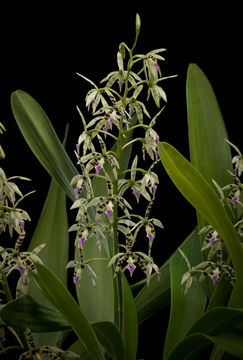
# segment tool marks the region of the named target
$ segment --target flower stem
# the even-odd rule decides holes
[[[114,289],[114,307],[115,323],[122,332],[122,305],[123,301],[122,288],[121,277],[120,272],[117,277],[113,279]],[[113,252],[112,257],[119,252],[118,228],[118,207],[116,203],[113,212]],[[116,158],[119,164],[119,162],[122,149],[123,127],[123,119],[122,117],[120,123],[119,136],[117,142],[117,147]],[[117,169],[117,178],[114,179],[113,184],[113,195],[116,196],[118,195],[118,185],[119,173],[119,169]]]
[[[128,146],[138,141],[143,142],[141,143],[146,143],[146,140],[143,138],[138,138],[134,139],[131,141],[125,144],[122,148],[123,151],[127,146]]]

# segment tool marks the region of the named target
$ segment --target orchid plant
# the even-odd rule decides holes
[[[67,131],[62,145],[43,109],[30,95],[20,90],[13,93],[11,99],[13,113],[21,131],[32,151],[53,179],[41,216],[31,241],[27,241],[26,224],[31,218],[19,205],[32,191],[24,195],[15,181],[30,180],[21,176],[8,177],[0,167],[0,233],[11,236],[7,243],[4,238],[0,248],[0,282],[1,286],[0,331],[0,354],[21,359],[105,359],[132,360],[141,357],[138,347],[139,325],[170,303],[170,318],[164,343],[159,343],[156,358],[171,359],[195,359],[210,351],[210,359],[243,358],[242,325],[243,255],[241,241],[243,234],[242,189],[243,157],[238,147],[228,140],[223,120],[212,87],[203,72],[194,63],[189,66],[187,80],[187,100],[191,163],[170,145],[161,141],[156,128],[156,121],[162,117],[167,98],[161,82],[175,76],[162,76],[163,47],[142,55],[135,53],[141,25],[140,16],[136,14],[135,39],[131,49],[122,41],[117,52],[117,70],[110,73],[100,82],[100,87],[82,74],[76,74],[91,87],[85,99],[87,116],[77,107],[83,129],[74,146],[75,166],[65,151]],[[159,180],[158,168],[161,162],[174,183],[197,212],[198,225],[169,259],[163,264],[154,263],[153,250],[157,228],[164,229],[161,220],[153,217],[152,206],[156,203]],[[72,201],[69,217],[76,210],[75,221],[69,226],[66,205],[66,196]],[[158,111],[152,117],[148,105],[151,99]],[[134,273],[144,274],[141,281],[134,280]],[[5,158],[4,151],[0,146],[0,157]],[[68,251],[71,240],[75,251]],[[4,125],[0,124],[1,134],[5,131]],[[231,158],[231,148],[237,154]],[[146,106],[143,92],[147,92]]]

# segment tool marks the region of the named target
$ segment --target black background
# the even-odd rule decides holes
[[[10,98],[12,91],[21,89],[31,94],[41,105],[48,115],[58,135],[62,140],[66,122],[71,125],[67,148],[70,157],[75,161],[73,150],[78,137],[82,130],[80,119],[75,108],[77,104],[85,114],[84,97],[89,88],[85,82],[75,73],[80,72],[97,83],[109,72],[116,69],[116,55],[120,41],[125,41],[129,47],[133,43],[134,37],[136,11],[141,15],[142,26],[137,49],[137,53],[145,53],[162,46],[168,50],[165,54],[166,61],[161,65],[163,76],[177,74],[177,78],[162,83],[168,98],[166,109],[156,129],[161,139],[171,143],[188,158],[186,99],[185,92],[186,76],[189,63],[195,63],[205,72],[215,91],[227,128],[230,140],[240,147],[242,138],[240,131],[242,106],[242,28],[239,8],[220,3],[195,2],[191,5],[172,1],[169,4],[161,1],[133,2],[104,2],[96,3],[76,1],[46,4],[38,1],[29,5],[23,2],[4,6],[1,10],[1,48],[0,87],[1,97],[0,120],[6,127],[8,133],[0,137],[6,154],[6,160],[1,161],[1,165],[6,171],[8,176],[19,175],[30,177],[33,182],[26,187],[26,192],[36,188],[36,193],[25,202],[25,208],[32,218],[32,225],[28,225],[30,236],[40,213],[50,181],[49,176],[32,154],[19,131],[11,111]],[[154,211],[166,227],[156,238],[154,257],[160,266],[168,258],[194,227],[196,223],[195,213],[174,187],[161,167],[160,172],[160,185]],[[157,354],[153,349],[160,338],[156,329],[142,356],[147,359],[157,359]],[[153,326],[161,324],[162,318],[168,316],[163,313],[154,320]],[[144,345],[147,341],[146,334],[140,341]]]

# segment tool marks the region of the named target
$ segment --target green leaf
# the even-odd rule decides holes
[[[161,266],[159,270],[161,273],[161,277],[159,283],[157,275],[158,274],[152,275],[149,285],[145,282],[144,285],[137,295],[135,299],[136,306],[138,319],[138,323],[140,324],[145,321],[155,313],[162,308],[170,303],[170,259]]]
[[[92,359],[89,354],[85,348],[79,340],[76,340],[69,348],[68,350],[73,352],[79,355],[81,360],[92,360]]]
[[[68,223],[66,207],[66,195],[65,193],[58,184],[52,181],[40,218],[29,246],[29,251],[32,251],[36,247],[44,243],[46,244],[45,248],[40,252],[39,257],[48,268],[55,273],[60,280],[66,285],[67,283],[67,274],[66,265],[68,261],[69,238],[68,233]]]
[[[68,221],[66,207],[66,195],[62,188],[53,180],[52,181],[40,217],[29,246],[29,251],[32,251],[36,247],[45,242],[45,248],[40,252],[39,257],[48,268],[55,273],[58,278],[62,281],[65,286],[67,286],[67,274],[66,265],[68,261],[69,244],[68,227]],[[60,333],[45,334],[43,333],[35,335],[35,340],[38,346],[45,345],[55,346],[60,334]],[[29,293],[35,300],[44,305],[46,304],[46,300],[31,282],[29,288]],[[66,130],[64,142],[66,141],[68,126]]]
[[[128,168],[131,155],[133,146],[131,145],[129,146],[127,146],[121,153],[119,161],[120,171],[121,172],[127,170]],[[133,131],[129,131],[126,135],[126,137],[122,139],[122,146],[129,142],[133,139]],[[137,116],[135,115],[134,114],[130,122],[130,127],[132,127],[136,125],[137,121]],[[116,151],[116,145],[115,143],[114,151]]]
[[[178,357],[185,359],[196,359],[199,354],[209,345],[212,343],[218,346],[224,350],[240,359],[243,359],[243,345],[242,338],[243,332],[235,328],[243,321],[243,310],[239,309],[220,307],[222,308],[215,308],[202,316],[198,320],[191,328],[181,342],[173,350],[168,357],[168,360],[173,360],[178,359]]]
[[[13,91],[11,98],[11,104],[13,113],[17,123],[24,137],[30,148],[40,162],[47,171],[63,189],[70,198],[73,202],[75,199],[73,190],[70,184],[72,177],[78,174],[77,170],[71,161],[58,138],[46,114],[40,105],[27,93],[21,90]]]
[[[195,64],[190,64],[188,68],[186,88],[188,120],[188,126],[190,153],[190,158],[191,162],[199,171],[202,176],[210,183],[212,178],[222,187],[232,182],[232,178],[227,169],[232,171],[231,153],[229,144],[225,141],[228,137],[221,112],[213,89],[207,78],[201,69]]]
[[[222,332],[226,332],[226,331],[235,327],[243,321],[243,309],[238,309],[226,307],[217,307],[207,312],[201,316],[189,330],[187,335],[190,335],[194,333],[201,332],[206,333],[212,335],[216,335]]]
[[[123,295],[124,299],[123,316],[123,336],[125,348],[126,356],[126,360],[136,360],[137,349],[138,339],[138,324],[136,307],[135,303],[130,287],[126,278],[124,274],[122,275]]]
[[[240,241],[234,228],[227,214],[216,193],[203,177],[200,174],[197,169],[190,164],[177,150],[167,143],[159,143],[158,147],[160,158],[168,174],[176,186],[183,195],[195,208],[216,230],[225,243],[228,248],[236,274],[237,280],[233,292],[234,294],[232,299],[231,306],[239,306],[243,305],[243,299],[241,295],[243,291],[243,252]]]
[[[92,324],[92,326],[101,344],[111,358],[115,360],[125,360],[125,355],[124,346],[122,342],[121,333],[120,335],[118,328],[114,324],[110,322],[105,321],[103,322],[96,322]],[[69,349],[70,350],[80,355],[81,360],[92,360],[79,341],[74,342]]]
[[[192,286],[185,296],[180,286],[182,277],[188,270],[187,264],[179,251],[176,251],[171,258],[170,262],[171,284],[171,306],[169,323],[164,348],[164,358],[166,359],[173,348],[177,345],[194,323],[202,314],[205,308],[207,297],[205,292],[204,283],[198,283],[197,286]],[[195,230],[190,239],[184,246],[182,250],[190,262],[191,266],[194,266],[203,261],[202,260],[200,242],[200,237]]]
[[[76,288],[79,303],[85,315],[90,322],[101,321],[109,321],[113,322],[114,318],[114,307],[113,284],[113,276],[111,268],[107,268],[107,261],[101,260],[96,260],[89,263],[93,271],[97,274],[96,287],[94,287],[90,279],[89,274],[85,271],[82,272],[82,278],[80,282],[80,286]],[[100,251],[97,245],[95,237],[90,237],[85,244],[84,252],[85,260],[92,258],[107,258],[107,252],[102,244]],[[77,251],[75,256],[78,256]]]
[[[97,322],[92,324],[92,326],[97,336],[97,337],[102,345],[106,350],[110,357],[115,360],[125,360],[125,353],[121,335],[118,329],[113,323],[106,321],[102,322]]]
[[[46,298],[63,316],[70,325],[78,337],[81,342],[87,350],[90,355],[92,359],[103,360],[104,358],[101,348],[93,329],[84,315],[81,309],[67,289],[60,280],[56,277],[54,273],[41,264],[35,264],[38,272],[37,274],[31,273],[31,275],[37,285],[40,289],[42,293]]]
[[[202,70],[195,64],[189,64],[187,75],[186,90],[188,121],[188,128],[190,155],[191,162],[214,189],[216,189],[212,183],[212,178],[218,183],[221,188],[232,182],[232,177],[227,170],[233,171],[230,146],[225,139],[228,139],[228,137],[223,118],[213,88]],[[214,289],[212,282],[207,282],[208,286],[208,291],[210,299],[210,306],[225,305],[230,294],[231,290],[228,283],[220,281]],[[198,225],[200,229],[206,225],[206,221],[201,215],[197,213]],[[227,208],[227,212],[232,221],[237,222],[234,218],[235,211],[231,211]],[[228,285],[228,291],[224,288]],[[213,298],[210,296],[213,292]]]
[[[243,331],[234,331],[223,333],[217,336],[212,336],[204,334],[197,333],[189,336],[184,339],[182,343],[172,352],[168,358],[168,360],[177,360],[178,358],[182,358],[186,360],[193,360],[197,359],[204,349],[208,347],[211,343],[216,345],[220,347],[229,353],[236,357],[236,359],[243,359],[243,345],[242,341]]]
[[[132,289],[142,285],[139,283],[145,283],[143,287],[137,295],[135,299],[136,306],[137,310],[139,324],[146,320],[155,313],[162,308],[170,303],[171,286],[170,277],[170,267],[171,257],[160,267],[161,277],[159,283],[157,274],[153,274],[148,287],[145,281],[135,284]],[[180,247],[184,251],[187,247],[187,243],[191,243],[191,238],[195,238],[197,231],[198,233],[197,227],[183,242]]]
[[[50,306],[46,306],[38,303],[32,297],[25,295],[8,303],[4,306],[0,312],[1,319],[5,322],[5,324],[14,328],[24,330],[28,327],[34,332],[51,332],[70,329],[70,326],[63,316],[54,308]]]

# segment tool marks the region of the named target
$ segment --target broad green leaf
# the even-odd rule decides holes
[[[34,332],[41,333],[46,332],[49,337],[51,332],[70,329],[70,326],[64,317],[53,307],[40,304],[28,295],[21,297],[6,304],[0,312],[1,319],[5,322],[5,324],[19,330],[25,330],[27,326]],[[92,324],[92,326],[100,343],[106,350],[113,360],[125,360],[125,352],[120,333],[116,326],[110,322],[97,322]],[[87,354],[88,358],[89,356],[87,350],[83,348],[82,352]]]
[[[158,274],[152,275],[149,285],[145,281],[143,286],[135,298],[135,302],[137,310],[138,322],[140,324],[145,321],[156,312],[162,308],[170,303],[170,259],[161,266],[159,270],[161,273],[161,277],[159,283],[157,275]]]
[[[79,355],[81,360],[92,360],[92,359],[87,351],[83,345],[79,340],[76,340],[68,349],[68,350],[73,352]]]
[[[130,287],[126,278],[123,273],[122,279],[124,303],[123,312],[123,336],[125,348],[126,355],[126,359],[132,360],[136,360],[137,349],[138,339],[138,324],[136,307],[135,303]]]
[[[211,343],[218,346],[227,352],[235,356],[235,359],[243,359],[243,341],[242,343],[243,331],[234,331],[222,333],[216,336],[198,333],[191,335],[185,338],[176,349],[172,352],[168,358],[168,360],[176,360],[180,358],[184,360],[193,360],[197,359],[204,349],[208,347]]]
[[[127,170],[129,165],[131,155],[133,146],[132,145],[128,145],[121,153],[119,161],[120,171],[121,172]],[[133,131],[129,131],[126,135],[126,137],[122,139],[122,146],[129,142],[133,139]],[[136,125],[137,121],[137,116],[135,115],[134,114],[130,122],[130,127],[132,127]],[[116,151],[116,145],[115,143],[114,151]]]
[[[107,352],[111,359],[118,360],[125,360],[125,355],[124,346],[122,340],[121,335],[117,327],[113,323],[105,321],[97,322],[92,324],[92,326],[96,334],[96,335],[104,349]],[[70,346],[69,350],[79,355],[81,360],[92,360],[87,351],[83,346],[79,340],[77,340]]]
[[[132,288],[136,289],[138,286],[144,285],[136,297],[135,300],[137,311],[139,324],[146,320],[155,313],[162,308],[170,303],[171,286],[170,277],[170,265],[171,257],[160,267],[161,277],[159,283],[157,274],[153,274],[150,281],[149,286],[147,286],[146,281],[141,282],[136,284]],[[183,242],[180,247],[183,251],[187,246],[187,242],[191,243],[191,238],[194,238],[198,230],[196,228]]]
[[[32,251],[36,247],[44,243],[46,244],[45,248],[39,253],[39,256],[45,265],[58,276],[58,277],[66,286],[67,282],[67,274],[66,265],[68,261],[69,238],[68,233],[68,223],[66,207],[66,195],[59,185],[52,180],[50,188],[38,223],[29,246],[29,251]]]
[[[36,247],[45,242],[45,248],[40,252],[39,257],[48,268],[55,273],[65,286],[67,286],[67,274],[66,265],[68,261],[69,244],[67,212],[66,207],[66,195],[62,188],[52,179],[45,203],[42,210],[40,217],[29,246],[29,251],[32,251]],[[47,334],[42,333],[40,334],[35,334],[35,340],[38,346],[45,345],[55,345],[61,333],[57,333]],[[29,294],[37,301],[44,305],[46,304],[45,298],[41,295],[37,288],[30,282],[29,290]],[[65,146],[66,139],[68,131],[68,127],[67,126],[63,145]]]
[[[97,322],[92,324],[92,326],[101,344],[106,350],[110,357],[115,360],[125,360],[125,353],[121,335],[117,327],[112,323],[107,321],[102,321],[104,322]]]
[[[202,176],[212,185],[211,180],[213,179],[222,187],[232,182],[232,178],[227,170],[232,171],[232,166],[230,146],[224,139],[228,139],[227,133],[223,119],[215,94],[211,85],[204,73],[196,64],[190,64],[188,68],[186,88],[188,120],[188,128],[190,152],[190,161],[199,171]]]
[[[21,90],[13,91],[11,98],[11,104],[13,113],[17,123],[24,137],[30,148],[40,162],[47,171],[63,189],[70,198],[71,200],[75,201],[73,190],[70,184],[72,177],[78,174],[77,170],[71,161],[58,138],[54,129],[46,114],[40,105],[27,93]]]
[[[235,229],[232,224],[227,214],[216,193],[204,178],[200,174],[197,169],[184,158],[177,150],[167,143],[159,143],[158,147],[160,158],[168,174],[176,186],[183,195],[207,221],[209,223],[213,226],[224,241],[229,251],[236,274],[237,280],[233,291],[234,295],[231,301],[231,306],[239,306],[243,305],[243,299],[241,295],[243,291],[243,250]]]
[[[188,128],[190,155],[191,162],[200,173],[208,182],[213,188],[212,178],[222,187],[232,182],[232,178],[227,170],[232,171],[232,166],[230,146],[226,141],[228,137],[224,122],[213,88],[202,70],[195,64],[190,64],[188,68],[186,87],[187,108],[188,116]],[[219,304],[224,305],[223,299],[220,294],[224,289],[224,284],[218,284],[216,290],[211,283],[207,282],[208,286],[209,298],[213,292],[213,300],[210,305]],[[207,224],[205,219],[197,212],[198,224],[200,229]],[[228,210],[227,212],[232,221],[234,221],[232,211]]]
[[[242,340],[243,332],[235,328],[243,321],[243,310],[239,309],[220,307],[222,308],[215,308],[201,316],[195,324],[193,325],[184,338],[173,350],[168,357],[169,360],[173,360],[179,357],[185,359],[195,359],[206,347],[212,343],[218,346],[224,350],[240,359],[243,359],[243,344]]]
[[[238,309],[226,307],[217,307],[207,312],[200,317],[191,328],[186,335],[190,335],[194,333],[201,332],[206,333],[212,335],[216,335],[222,332],[226,332],[226,331],[234,328],[240,324],[243,320],[243,309]]]
[[[164,358],[166,359],[173,348],[177,345],[194,323],[202,314],[205,308],[207,298],[204,286],[204,283],[198,283],[197,286],[192,286],[185,296],[180,286],[182,277],[188,270],[187,264],[179,251],[176,251],[173,255],[170,260],[171,290],[171,305],[169,322],[164,349]],[[182,250],[190,262],[191,266],[195,266],[202,261],[200,242],[200,237],[195,230],[190,239],[184,246]]]
[[[36,264],[36,266],[38,273],[31,273],[31,276],[37,285],[40,289],[42,293],[46,298],[63,316],[70,325],[74,331],[85,348],[86,348],[92,359],[96,360],[104,360],[104,356],[97,338],[94,331],[86,318],[83,313],[80,307],[64,285],[56,276],[56,275],[44,266],[40,264]]]
[[[89,263],[92,269],[97,274],[96,284],[95,288],[90,279],[89,274],[85,271],[82,272],[82,277],[80,281],[80,286],[76,288],[79,303],[85,315],[90,322],[101,321],[114,321],[114,306],[113,283],[113,276],[111,268],[107,268],[108,261],[102,260],[96,260]],[[85,244],[84,251],[85,259],[96,258],[107,258],[107,252],[102,244],[100,251],[97,245],[95,237],[90,237]]]
[[[51,332],[63,330],[70,329],[70,326],[63,316],[54,308],[50,306],[43,305],[37,302],[31,297],[27,295],[25,295],[6,304],[0,312],[1,319],[5,322],[5,324],[14,328],[24,330],[28,327],[34,332],[42,333],[43,332]]]

